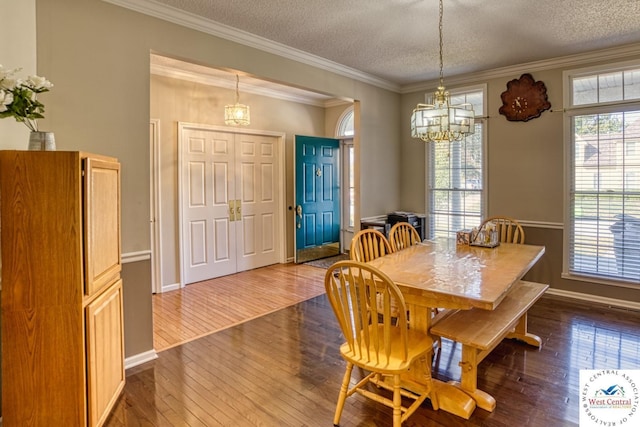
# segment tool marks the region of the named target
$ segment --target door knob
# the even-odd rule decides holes
[[[296,213],[301,219],[302,217],[302,207],[301,205],[297,205],[296,208]]]

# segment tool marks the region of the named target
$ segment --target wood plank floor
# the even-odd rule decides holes
[[[344,365],[337,349],[343,340],[324,294],[305,301],[169,349],[159,353],[158,359],[127,371],[127,384],[105,426],[124,426],[331,426]],[[579,408],[579,369],[640,369],[640,313],[545,296],[530,310],[529,329],[543,339],[541,351],[509,339],[502,342],[479,366],[478,387],[496,397],[497,409],[491,413],[477,408],[468,421],[443,411],[433,411],[428,400],[403,426],[440,427],[475,426],[493,427],[530,426],[578,426]],[[356,395],[347,400],[341,422],[341,427],[391,426],[391,414],[387,408]],[[436,362],[434,376],[444,381],[459,378],[459,346],[445,340],[442,352]],[[267,274],[273,287],[286,286],[287,280],[304,282],[306,273],[310,282],[318,280],[318,269],[308,270],[290,266],[279,266],[292,274]]]
[[[324,270],[306,265],[286,264],[277,264],[266,268],[253,270],[188,285],[182,289],[153,295],[154,337],[154,347],[156,351],[161,351],[261,316],[319,295],[324,294]]]

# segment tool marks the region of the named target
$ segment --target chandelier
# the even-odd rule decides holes
[[[431,104],[418,104],[411,114],[411,136],[427,142],[456,141],[474,133],[474,120],[475,114],[471,104],[450,105],[450,97],[444,86],[443,69],[443,0],[439,0],[439,50],[440,72],[439,85],[431,100]]]
[[[249,106],[239,103],[239,92],[238,88],[239,84],[239,77],[240,76],[236,75],[236,101],[234,105],[225,105],[225,125],[250,125],[250,113]]]

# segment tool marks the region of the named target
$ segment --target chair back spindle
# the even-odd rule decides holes
[[[374,229],[365,229],[360,231],[353,237],[350,248],[350,259],[359,262],[367,262],[385,255],[392,252],[389,242],[385,236],[380,232]]]
[[[389,239],[391,248],[393,252],[396,252],[410,246],[421,242],[420,236],[416,229],[412,225],[407,222],[397,222],[392,227],[389,233],[390,238]]]

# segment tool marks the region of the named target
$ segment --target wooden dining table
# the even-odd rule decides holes
[[[370,261],[369,264],[379,269],[395,282],[402,292],[409,313],[410,327],[429,333],[434,309],[461,310],[479,309],[484,310],[495,310],[514,287],[545,252],[544,246],[515,244],[501,244],[495,248],[491,248],[457,245],[454,239],[439,239],[432,241],[426,241]],[[483,402],[496,401],[490,396],[481,390],[464,390],[459,387],[459,383],[446,383],[435,380],[440,408],[468,419],[470,415],[475,409],[477,400],[482,403],[478,406],[488,407]],[[475,369],[470,372],[463,369],[461,373],[462,383],[476,383],[475,377],[469,381],[465,381],[464,375],[478,375]],[[411,380],[416,381],[424,374],[414,370]]]

